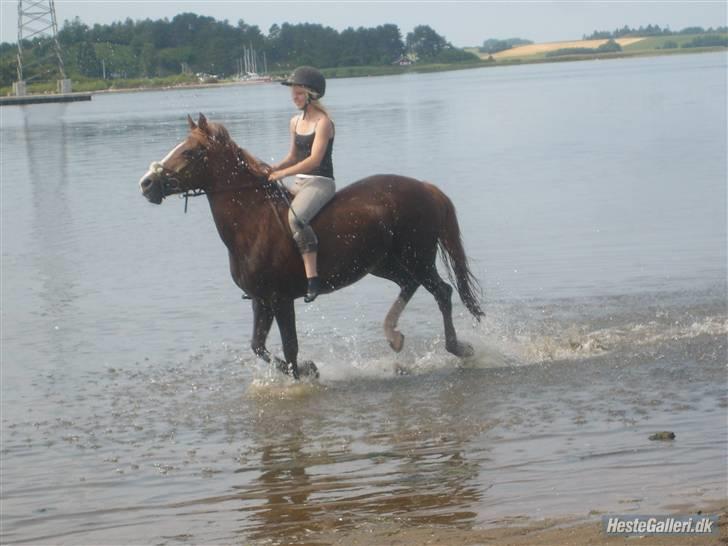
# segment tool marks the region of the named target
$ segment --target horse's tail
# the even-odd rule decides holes
[[[456,283],[459,296],[472,315],[478,320],[485,315],[480,306],[479,299],[476,293],[482,294],[482,290],[477,280],[470,270],[467,257],[464,250],[455,208],[450,198],[435,186],[430,184],[429,188],[438,205],[439,225],[438,244],[449,278]]]

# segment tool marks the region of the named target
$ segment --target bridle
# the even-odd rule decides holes
[[[150,164],[149,170],[159,181],[162,191],[162,196],[166,197],[173,194],[179,194],[181,198],[185,198],[184,211],[186,214],[188,207],[188,201],[189,197],[195,197],[205,195],[209,192],[201,188],[196,189],[184,188],[178,176],[179,173],[167,168],[159,161],[155,161]]]
[[[178,194],[180,198],[184,198],[184,213],[186,213],[188,208],[188,199],[191,197],[196,197],[234,191],[240,191],[246,187],[236,187],[217,189],[213,191],[201,188],[185,188],[179,177],[180,173],[164,166],[162,162],[155,161],[150,164],[149,170],[152,174],[158,180],[162,190],[162,196],[167,197],[174,194]],[[282,184],[277,182],[271,183],[264,177],[256,176],[257,180],[265,190],[266,186],[273,187],[275,193],[279,193],[281,197],[290,209],[290,201]],[[244,159],[241,164],[251,174]]]
[[[162,188],[163,197],[182,192],[193,191],[183,188],[182,184],[178,177],[179,173],[167,168],[159,161],[155,161],[150,164],[149,170],[159,181]]]

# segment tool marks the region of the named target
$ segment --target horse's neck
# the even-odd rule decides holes
[[[270,190],[259,183],[255,182],[243,181],[244,174],[236,172],[232,175],[216,176],[211,191],[207,193],[212,215],[221,238],[231,252],[248,254],[256,244],[258,237],[262,235],[263,226],[270,226],[272,222],[277,222],[274,216],[285,217],[285,212],[279,211],[279,205],[272,197]]]

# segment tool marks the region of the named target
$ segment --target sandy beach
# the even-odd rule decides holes
[[[502,546],[609,546],[638,544],[642,546],[692,546],[723,545],[728,543],[728,505],[725,501],[707,505],[700,513],[708,515],[719,514],[719,534],[706,536],[694,535],[672,536],[608,536],[603,532],[600,516],[595,515],[593,520],[587,522],[565,518],[537,521],[515,518],[496,523],[492,529],[457,529],[435,526],[421,526],[415,529],[403,528],[400,523],[356,530],[343,536],[324,536],[312,537],[311,543],[317,543],[318,538],[324,542],[341,546],[430,545],[441,546],[464,546],[490,544]],[[694,514],[699,510],[686,508],[673,515]]]

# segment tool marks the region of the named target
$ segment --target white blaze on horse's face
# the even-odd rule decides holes
[[[141,178],[139,183],[142,193],[144,188],[144,181],[149,178],[160,175],[165,169],[175,172],[179,172],[186,164],[184,161],[181,165],[170,165],[171,160],[175,157],[176,153],[185,145],[186,141],[183,141],[174,148],[159,162],[156,161],[151,163],[149,169]]]

